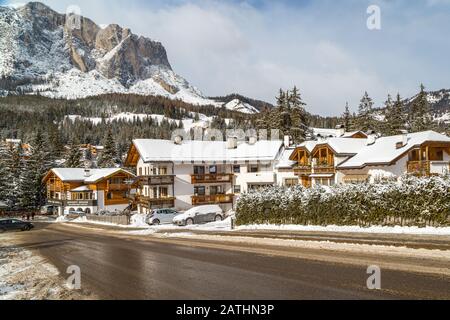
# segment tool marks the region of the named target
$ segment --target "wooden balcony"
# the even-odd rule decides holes
[[[137,196],[137,201],[140,205],[149,209],[173,208],[175,207],[175,202],[176,198],[174,197],[160,198],[153,198],[141,196]]]
[[[192,175],[191,178],[191,183],[194,184],[198,184],[219,183],[232,183],[234,175],[232,174],[201,174],[197,175]]]
[[[154,175],[150,176],[143,176],[139,177],[139,181],[140,185],[147,185],[149,186],[154,185],[152,186],[159,185],[172,185],[174,184],[175,176],[173,175]]]
[[[196,196],[192,196],[192,205],[196,206],[197,205],[221,204],[224,204],[233,203],[234,195],[235,194],[227,194],[223,195],[212,195]]]
[[[123,184],[108,184],[107,186],[107,190],[110,191],[127,191],[131,189],[132,187],[131,185]]]
[[[335,174],[336,172],[334,165],[330,164],[325,164],[321,165],[318,165],[314,166],[314,174]]]
[[[312,173],[312,166],[310,165],[299,165],[299,166],[294,168],[294,174],[298,176],[302,176],[309,175]]]
[[[426,175],[426,176],[430,175],[430,161],[409,161],[407,164],[407,173],[415,175],[422,176]]]

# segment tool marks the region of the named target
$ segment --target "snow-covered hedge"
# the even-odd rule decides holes
[[[439,226],[450,226],[450,176],[440,177],[420,178],[405,176],[397,182],[389,181],[372,184],[355,184],[339,185],[332,187],[316,187],[309,189],[298,186],[291,188],[275,187],[243,194],[238,201],[236,213],[237,225],[256,224],[266,224],[337,225],[351,225],[368,226],[372,225]]]

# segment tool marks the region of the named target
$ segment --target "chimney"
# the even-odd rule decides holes
[[[249,136],[248,144],[251,145],[255,145],[257,142],[257,137],[253,136],[251,136],[250,138]]]
[[[338,134],[337,137],[341,137],[344,136],[344,135],[346,132],[345,126],[343,125],[337,125],[335,129],[336,129]]]
[[[369,146],[375,144],[375,143],[377,139],[376,135],[369,135],[367,139],[366,145]]]
[[[287,135],[285,136],[284,137],[284,145],[287,149],[288,148],[291,146],[291,137]]]
[[[399,149],[405,147],[408,143],[408,138],[407,134],[408,134],[406,130],[402,130],[401,141],[397,142],[396,145],[396,149]]]
[[[91,170],[89,169],[85,169],[84,172],[85,172],[84,175],[86,177],[90,177],[91,175]]]
[[[227,142],[227,149],[237,149],[237,137],[228,137]]]
[[[177,145],[181,145],[183,141],[183,137],[179,135],[178,135],[174,137],[174,143]]]

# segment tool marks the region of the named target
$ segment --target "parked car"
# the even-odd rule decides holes
[[[224,214],[221,208],[217,205],[207,205],[203,206],[195,207],[189,210],[184,213],[177,216],[173,219],[173,223],[179,226],[183,226],[196,224],[200,224],[212,222],[217,221],[222,221],[224,218]]]
[[[28,231],[34,228],[34,224],[17,219],[0,219],[0,233],[4,232],[9,231],[15,230]]]
[[[174,218],[180,213],[173,209],[156,209],[152,211],[147,220],[147,223],[151,225],[170,224],[172,223]]]

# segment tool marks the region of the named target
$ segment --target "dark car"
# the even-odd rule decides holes
[[[28,231],[34,228],[34,225],[31,223],[16,219],[0,219],[0,233],[8,231],[19,230],[24,231]]]

